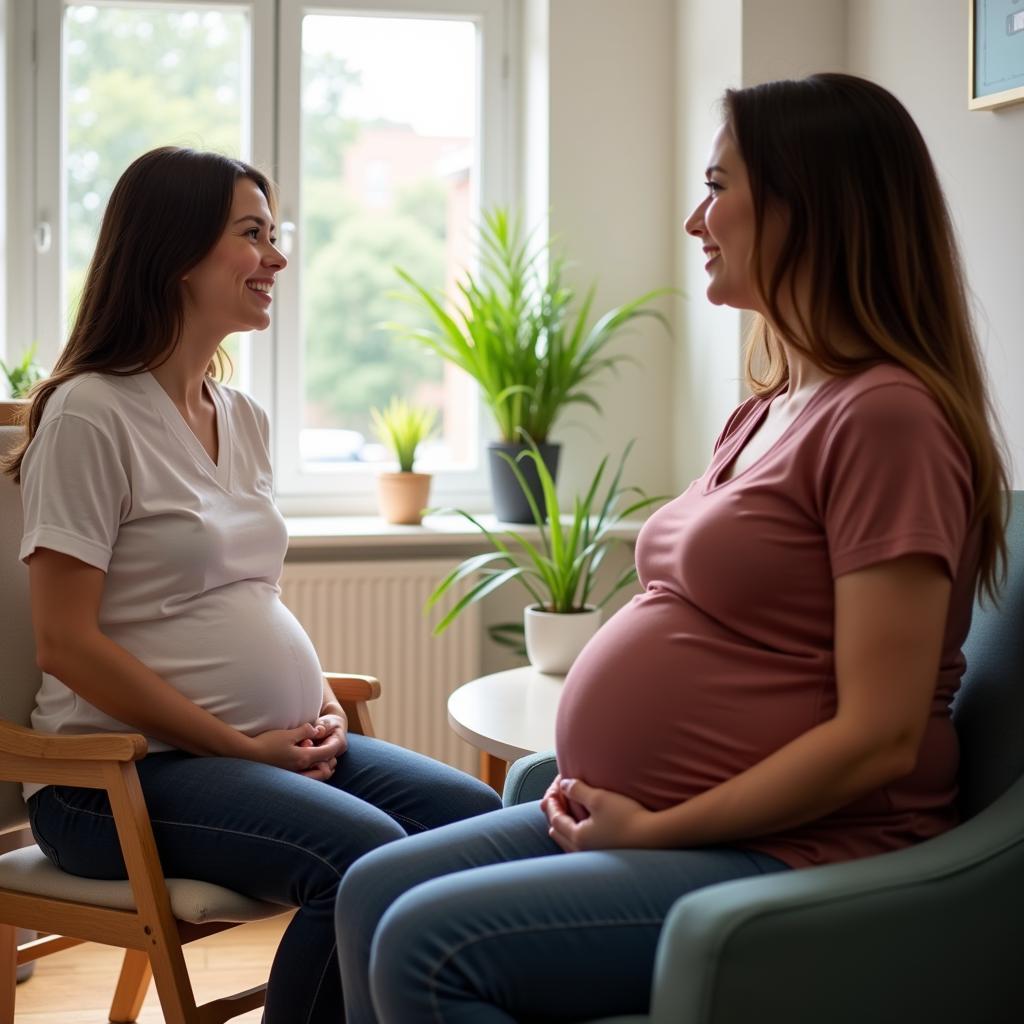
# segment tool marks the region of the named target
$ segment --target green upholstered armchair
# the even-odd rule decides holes
[[[977,605],[965,650],[968,668],[952,711],[961,744],[961,803],[964,822],[952,831],[912,848],[859,861],[719,884],[680,898],[665,921],[657,955],[650,1015],[616,1019],[616,1024],[935,1024],[1011,1024],[1024,1018],[1024,492],[1014,492],[1008,538],[1010,553],[1007,584],[998,607]],[[540,754],[515,762],[505,786],[506,804],[539,798],[555,771],[553,756]]]

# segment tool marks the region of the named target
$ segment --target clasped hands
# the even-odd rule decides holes
[[[657,816],[635,800],[613,791],[592,787],[577,779],[565,779],[557,775],[540,802],[549,822],[549,836],[566,852],[619,848],[650,848],[662,845],[657,832]]]
[[[314,722],[304,724],[295,729],[266,731],[250,739],[253,746],[253,759],[280,767],[320,781],[326,781],[334,774],[338,759],[347,749],[347,720],[344,714],[332,713],[320,714]]]

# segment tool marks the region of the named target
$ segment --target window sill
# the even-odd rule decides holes
[[[419,557],[487,549],[489,545],[485,537],[462,517],[453,515],[433,515],[425,517],[422,526],[393,526],[374,516],[299,516],[285,517],[289,538],[288,561],[309,561],[319,558],[335,559]],[[476,518],[484,527],[507,540],[511,530],[531,540],[538,538],[538,528],[531,524],[500,524],[493,514],[482,514]],[[621,522],[609,532],[610,536],[633,543],[643,523],[640,519]]]

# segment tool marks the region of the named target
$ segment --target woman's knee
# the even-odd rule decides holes
[[[390,870],[387,859],[382,864],[381,855],[382,851],[378,849],[370,852],[353,863],[339,882],[335,904],[335,919],[340,948],[345,937],[353,938],[361,944],[367,946],[383,913],[403,890],[396,873]]]
[[[430,999],[433,987],[440,983],[452,948],[446,938],[453,923],[447,912],[446,901],[436,882],[426,882],[401,895],[384,910],[373,936],[370,962],[369,981],[375,1005],[380,1005],[380,1000],[396,993],[417,993]]]

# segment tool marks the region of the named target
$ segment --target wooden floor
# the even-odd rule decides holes
[[[106,1021],[122,955],[120,950],[95,944],[85,944],[37,961],[33,976],[17,987],[15,1024],[102,1024]],[[265,982],[279,938],[291,917],[284,916],[235,928],[185,946],[185,956],[197,1000],[201,1002]],[[138,1024],[162,1024],[163,1019],[152,984]],[[256,1010],[233,1019],[238,1024],[259,1024],[262,1011]]]

